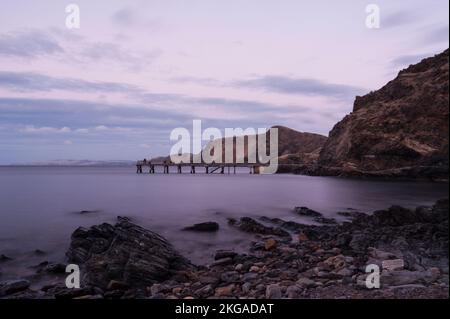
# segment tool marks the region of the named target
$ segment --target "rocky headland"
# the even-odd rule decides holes
[[[308,225],[262,216],[258,219],[247,217],[229,220],[229,226],[255,236],[246,254],[228,250],[217,250],[214,261],[207,265],[195,265],[176,251],[168,241],[156,233],[138,226],[128,219],[119,217],[115,226],[106,223],[88,228],[79,228],[72,234],[70,247],[67,252],[67,263],[78,264],[81,269],[81,289],[69,289],[65,287],[66,265],[45,261],[35,267],[36,274],[30,277],[0,282],[0,298],[112,299],[141,298],[166,299],[219,298],[267,299],[286,298],[449,298],[449,235],[448,231],[449,203],[448,199],[439,201],[433,207],[419,207],[412,210],[397,206],[367,214],[349,209],[338,214],[345,221],[322,217],[321,213],[305,207],[297,207],[291,212],[315,221],[319,225]],[[366,285],[366,265],[377,265],[380,270],[380,288],[368,289]],[[53,279],[38,288],[33,282],[50,274]],[[1,256],[0,265],[10,262],[8,256]]]
[[[449,53],[448,49],[440,54],[426,59],[399,72],[398,76],[380,89],[361,97],[357,97],[354,103],[353,112],[335,125],[320,153],[315,174],[324,175],[419,178],[448,181],[449,167]]]

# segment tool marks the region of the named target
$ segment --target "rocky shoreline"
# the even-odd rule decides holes
[[[229,250],[217,250],[213,262],[208,265],[194,265],[185,257],[178,253],[166,239],[135,224],[129,219],[119,217],[116,225],[102,224],[88,228],[78,228],[72,235],[70,248],[67,252],[67,262],[79,265],[81,269],[81,289],[69,289],[65,287],[66,265],[44,262],[36,266],[36,276],[0,282],[0,298],[117,299],[149,298],[156,299],[239,298],[245,299],[310,298],[449,298],[449,269],[448,265],[449,245],[449,200],[439,200],[433,207],[419,207],[413,210],[396,206],[370,214],[350,210],[338,213],[349,221],[340,223],[306,207],[297,207],[293,212],[322,225],[307,225],[262,216],[258,219],[243,217],[238,220],[230,219],[229,226],[255,235],[247,253],[242,254]],[[377,265],[381,272],[379,289],[367,289],[366,284],[366,268],[368,264]],[[218,226],[208,223],[186,227],[185,231],[205,231],[205,225],[213,231],[219,231]],[[52,276],[52,280],[44,286],[36,288],[32,281],[48,275]],[[2,264],[10,261],[6,255],[0,257],[0,273]]]

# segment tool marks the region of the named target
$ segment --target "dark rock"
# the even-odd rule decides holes
[[[42,256],[46,255],[46,252],[43,251],[39,249],[36,249],[34,252],[35,255],[38,256]]]
[[[1,254],[0,257],[0,262],[6,262],[11,260],[13,259],[3,254]]]
[[[306,207],[295,207],[294,210],[298,215],[312,217],[321,217],[322,215],[322,214],[318,212],[313,210]]]
[[[219,259],[210,264],[210,267],[222,266],[229,265],[233,263],[233,259],[229,257],[227,257],[225,258]]]
[[[47,264],[44,269],[44,271],[51,273],[60,274],[65,273],[67,265],[60,263],[50,263],[52,264]]]
[[[277,284],[271,284],[273,285],[268,285],[266,289],[266,299],[278,299],[282,298],[282,293],[279,285]]]
[[[30,282],[27,280],[21,279],[17,279],[19,280],[11,280],[5,281],[0,283],[0,297],[8,295],[19,292],[25,290],[30,286]]]
[[[355,99],[353,112],[344,117],[329,133],[329,137],[320,152],[316,174],[323,175],[417,178],[448,181],[449,175],[449,55],[448,49],[438,55],[426,59],[400,72],[397,77],[378,90]]]
[[[221,274],[221,280],[226,283],[230,283],[239,281],[240,277],[240,275],[238,272],[234,271],[229,271]]]
[[[237,254],[236,252],[229,250],[217,250],[215,254],[214,259],[217,260],[225,258],[234,258]]]
[[[105,224],[94,226],[89,229],[79,227],[72,235],[72,240],[67,255],[69,261],[82,266],[83,282],[105,289],[111,280],[123,281],[132,287],[146,286],[158,281],[169,279],[175,271],[193,268],[189,261],[183,257],[161,236],[134,224],[125,219],[119,219],[115,225]]]
[[[195,224],[191,226],[183,228],[183,230],[188,231],[208,232],[214,232],[219,230],[219,224],[215,222],[203,222],[205,223],[201,223]]]
[[[94,210],[83,210],[79,212],[79,214],[83,215],[97,213],[100,211]]]
[[[106,289],[109,291],[120,290],[128,290],[129,286],[129,285],[121,281],[113,280],[111,280],[108,285]]]
[[[319,217],[315,217],[314,220],[315,221],[322,224],[337,224],[336,220],[332,218]]]
[[[286,231],[278,227],[272,227],[266,226],[260,223],[249,217],[242,217],[235,225],[237,228],[245,232],[267,235],[274,235],[282,237],[290,237],[290,234]]]

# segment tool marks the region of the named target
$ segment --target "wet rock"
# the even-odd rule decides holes
[[[309,288],[317,286],[316,285],[315,281],[305,277],[301,277],[303,278],[299,278],[296,283],[299,287],[305,288]]]
[[[277,241],[275,239],[271,238],[270,238],[266,240],[265,245],[265,250],[270,250],[275,249],[277,245]]]
[[[0,282],[0,297],[8,295],[19,292],[25,290],[30,286],[30,282],[27,280],[23,279],[20,279],[16,280],[10,280],[2,282]]]
[[[254,272],[251,272],[243,274],[242,279],[243,281],[247,282],[252,281],[258,278],[258,274]]]
[[[286,231],[278,227],[272,227],[266,226],[249,217],[242,217],[239,222],[237,222],[233,225],[235,226],[239,229],[245,232],[258,234],[269,235],[274,235],[282,237],[290,237],[290,234]]]
[[[241,289],[244,294],[248,294],[250,291],[251,287],[251,283],[247,282],[245,282],[241,287]]]
[[[219,230],[219,224],[215,222],[205,222],[201,223],[195,224],[194,225],[187,227],[183,228],[183,230],[188,231],[207,232],[215,232]]]
[[[266,291],[265,295],[266,299],[278,299],[282,298],[282,292],[280,286],[277,284],[271,284],[266,287]]]
[[[109,291],[118,290],[127,290],[129,289],[129,285],[124,282],[116,280],[111,280],[108,285],[106,289]]]
[[[104,299],[103,295],[96,294],[98,295],[86,295],[74,298],[72,299],[89,300],[95,300]]]
[[[46,252],[42,250],[38,249],[37,248],[34,252],[35,255],[38,256],[45,256],[46,254]]]
[[[13,259],[3,254],[1,254],[0,257],[0,262],[5,262],[10,261]]]
[[[90,286],[78,289],[67,289],[66,287],[62,287],[57,290],[54,294],[55,299],[72,299],[83,296],[95,294],[95,291]],[[106,292],[105,295],[106,297]]]
[[[215,296],[220,297],[229,297],[233,296],[233,291],[235,287],[235,285],[233,284],[223,287],[220,287],[216,288],[215,292]]]
[[[309,239],[307,235],[305,233],[301,232],[302,233],[298,234],[298,240],[301,242],[308,241]]]
[[[83,210],[79,211],[80,216],[81,215],[84,215],[97,213],[100,211],[96,210]]]
[[[301,216],[314,217],[322,217],[322,214],[318,212],[313,210],[306,207],[295,207],[294,210],[297,214]]]
[[[221,279],[222,281],[227,283],[231,283],[239,281],[240,277],[239,273],[235,271],[229,271],[221,274]]]
[[[224,266],[229,265],[233,263],[233,259],[229,257],[225,258],[224,258],[217,260],[210,264],[210,267]]]
[[[434,282],[438,279],[440,274],[439,270],[433,269],[425,271],[410,271],[406,270],[388,271],[383,271],[380,278],[381,285],[384,287],[387,286],[397,286],[413,284],[430,284]]]
[[[44,271],[49,272],[47,273],[61,274],[66,272],[66,264],[58,263],[50,263],[45,266]]]
[[[315,216],[314,221],[322,224],[337,224],[337,221],[336,220],[332,218],[320,217],[316,217]]]
[[[237,264],[235,267],[235,271],[239,271],[237,272],[243,271],[244,267],[244,265],[242,264]]]
[[[236,252],[229,250],[217,250],[214,257],[215,260],[218,260],[226,258],[234,258],[237,254]]]
[[[301,292],[301,290],[298,286],[294,285],[293,286],[289,286],[286,291],[287,298],[294,299],[298,298]]]
[[[196,295],[200,298],[205,298],[210,296],[214,294],[214,289],[212,285],[210,284],[207,285],[195,291],[195,295]]]
[[[78,228],[72,235],[72,240],[67,255],[69,261],[78,264],[82,267],[83,283],[89,284],[103,288],[107,287],[108,283],[112,280],[122,281],[133,287],[142,287],[162,280],[169,279],[175,271],[193,268],[189,261],[183,257],[161,236],[134,224],[123,218],[119,218],[114,226],[106,223],[88,228]]]
[[[381,260],[396,259],[397,257],[396,255],[390,252],[386,252],[377,248],[369,247],[368,249],[370,257]]]
[[[259,267],[255,265],[251,267],[250,267],[249,271],[253,273],[258,273],[260,271],[260,267]]]
[[[389,260],[383,260],[382,263],[382,268],[385,270],[390,271],[399,270],[403,269],[405,264],[403,259],[393,259]]]

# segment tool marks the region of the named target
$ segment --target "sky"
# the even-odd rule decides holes
[[[75,0],[71,1],[51,0],[0,0],[0,164],[25,163],[60,159],[131,160],[168,154],[174,142],[169,139],[171,131],[178,127],[192,128],[193,119],[201,119],[203,128],[268,128],[274,125],[284,125],[300,131],[328,135],[334,124],[351,111],[355,97],[380,88],[395,77],[400,70],[427,57],[441,52],[449,47],[449,4],[447,0],[313,1],[287,0],[135,0]],[[376,4],[380,10],[380,28],[367,28],[367,4]],[[79,7],[80,28],[68,28],[66,8],[71,3]]]

